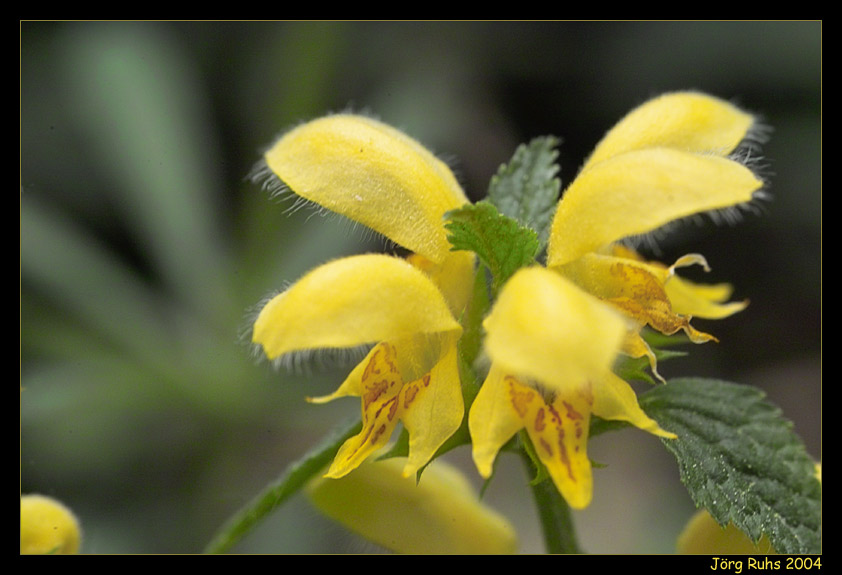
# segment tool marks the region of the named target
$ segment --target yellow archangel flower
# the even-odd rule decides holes
[[[486,350],[492,361],[491,369],[472,406],[469,417],[474,460],[482,476],[489,477],[498,451],[518,431],[525,428],[536,453],[561,493],[573,508],[584,508],[590,503],[592,492],[591,466],[586,451],[591,413],[606,419],[626,421],[642,429],[664,437],[675,437],[663,430],[641,410],[631,387],[610,371],[628,325],[622,316],[557,273],[540,267],[521,269],[507,282],[484,325],[487,332]]]
[[[676,277],[675,268],[693,264],[708,265],[700,255],[686,255],[670,267],[642,261],[633,251],[613,244],[628,236],[651,232],[670,221],[704,211],[729,208],[749,201],[762,184],[745,166],[729,157],[751,127],[753,118],[725,102],[693,92],[664,95],[633,111],[605,136],[559,203],[549,239],[547,269],[531,268],[519,271],[507,282],[484,325],[487,332],[486,349],[492,361],[490,372],[471,409],[469,420],[475,462],[481,474],[488,477],[499,449],[518,431],[525,428],[535,451],[566,501],[574,508],[587,507],[592,497],[591,466],[586,453],[590,415],[627,422],[661,437],[673,437],[642,412],[632,388],[610,371],[618,351],[637,357],[648,356],[654,370],[654,355],[638,333],[645,324],[669,335],[683,329],[694,342],[713,339],[689,326],[690,316],[721,318],[743,309],[745,303],[723,303],[731,293],[728,285],[698,286]]]
[[[424,466],[461,423],[464,409],[458,373],[456,346],[462,331],[456,319],[467,302],[473,275],[473,255],[450,252],[442,218],[444,213],[468,202],[450,169],[413,139],[390,127],[363,116],[333,115],[307,123],[285,134],[263,157],[269,174],[302,198],[357,221],[413,252],[409,261],[386,255],[361,255],[334,260],[315,269],[263,307],[253,327],[253,339],[270,359],[305,350],[348,348],[374,343],[374,347],[333,394],[311,400],[318,403],[349,395],[361,397],[363,430],[343,444],[326,476],[343,477],[386,443],[400,420],[409,433],[409,456],[403,471],[408,476]]]
[[[622,350],[635,358],[647,355],[654,370],[655,357],[639,335],[639,328],[646,325],[668,335],[683,330],[692,341],[699,343],[716,339],[691,327],[690,318],[720,319],[744,309],[746,302],[726,302],[732,292],[729,284],[697,285],[676,276],[675,269],[697,263],[708,269],[705,259],[699,254],[685,255],[671,266],[645,262],[636,253],[615,243],[622,239],[651,232],[679,219],[714,210],[732,210],[751,201],[763,184],[750,169],[731,155],[751,133],[756,118],[723,101],[694,91],[662,95],[633,110],[602,139],[560,201],[553,221],[548,249],[547,264],[590,293],[611,304],[635,322],[636,328],[629,331]]]

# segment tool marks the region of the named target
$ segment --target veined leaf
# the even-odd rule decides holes
[[[641,395],[639,404],[661,427],[678,435],[678,439],[663,441],[678,461],[681,477],[698,507],[705,507],[722,527],[731,522],[756,542],[765,533],[776,551],[783,553],[821,553],[821,484],[815,476],[815,465],[790,423],[782,417],[780,409],[766,400],[763,392],[755,388],[716,380],[686,378],[672,381]]]
[[[555,148],[560,141],[551,135],[534,139],[527,144],[519,146],[509,163],[502,165],[490,182],[488,198],[502,214],[516,220],[525,226],[532,228],[537,234],[541,247],[546,245],[549,229],[560,192],[561,181],[556,177],[559,169],[556,160],[558,154]]]

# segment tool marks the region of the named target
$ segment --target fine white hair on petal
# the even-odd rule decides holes
[[[686,222],[691,222],[698,226],[704,226],[708,220],[717,225],[736,225],[742,221],[745,213],[759,215],[764,212],[763,205],[772,199],[766,188],[768,184],[769,166],[767,161],[760,151],[760,147],[770,139],[772,127],[756,119],[742,141],[727,157],[731,160],[746,167],[763,183],[762,187],[754,192],[750,201],[731,206],[690,215],[668,223],[650,232],[624,238],[621,242],[635,248],[644,244],[656,257],[662,253],[657,243],[662,240],[676,227]],[[712,155],[721,155],[711,150]]]
[[[320,208],[318,205],[298,195],[284,182],[280,178],[268,165],[264,159],[260,159],[254,166],[246,178],[252,182],[260,186],[263,190],[267,191],[272,199],[277,199],[281,201],[294,200],[293,206],[287,210],[293,213],[304,206],[311,205]]]
[[[266,359],[261,345],[253,342],[253,326],[263,308],[274,298],[288,289],[290,285],[287,281],[282,289],[272,292],[247,309],[243,321],[242,325],[238,331],[238,339],[241,343],[249,348],[249,355],[257,361]]]
[[[636,251],[640,251],[641,246],[644,246],[646,250],[655,256],[659,257],[664,254],[660,247],[659,242],[664,241],[671,231],[679,225],[679,221],[674,221],[666,224],[653,231],[643,234],[639,234],[623,238],[618,242],[632,248]]]
[[[637,249],[642,245],[655,256],[660,257],[663,252],[658,244],[665,241],[668,236],[679,227],[690,223],[698,227],[703,227],[710,222],[718,226],[725,225],[734,226],[743,221],[745,213],[760,215],[764,212],[764,203],[770,199],[770,195],[760,190],[754,193],[751,201],[727,207],[694,214],[675,220],[647,233],[625,237],[619,242]]]
[[[271,361],[273,368],[304,376],[311,376],[316,372],[321,372],[352,367],[360,363],[375,344],[371,343],[347,348],[322,348],[301,350],[284,354]]]
[[[287,371],[296,374],[308,376],[317,371],[324,371],[352,366],[360,362],[375,344],[363,344],[347,348],[331,348],[305,349],[287,353],[270,360],[266,356],[262,345],[253,341],[253,326],[262,309],[272,300],[285,292],[293,285],[288,281],[282,288],[267,295],[256,304],[247,309],[243,324],[238,334],[238,338],[241,343],[249,348],[249,354],[257,364],[268,360],[275,369]]]
[[[302,209],[312,210],[313,212],[309,217],[316,215],[324,216],[333,213],[322,206],[295,193],[268,165],[265,160],[261,159],[255,165],[247,177],[247,179],[258,185],[264,190],[268,192],[271,199],[276,200],[281,203],[290,202],[289,206],[284,210],[284,214],[291,215]]]
[[[332,211],[320,205],[297,194],[271,170],[264,160],[259,160],[252,169],[247,178],[269,193],[271,198],[290,203],[283,212],[287,215],[292,215],[303,209],[312,211],[307,217],[308,220],[315,216],[328,218],[333,222],[341,224],[349,235],[359,233],[363,242],[368,242],[373,239],[381,242],[385,251],[392,251],[398,244],[383,234],[343,215]]]
[[[769,141],[774,130],[772,126],[766,122],[762,116],[755,116],[754,121],[747,133],[737,148],[745,148],[758,149]]]

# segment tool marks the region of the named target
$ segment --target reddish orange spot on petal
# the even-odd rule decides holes
[[[529,406],[536,394],[536,392],[521,385],[514,377],[508,376],[505,378],[509,386],[509,392],[511,404],[521,418],[525,418],[529,410]]]
[[[543,408],[539,408],[537,412],[534,423],[534,427],[539,433],[543,431],[545,427],[545,423],[544,420],[545,416],[545,412]]]
[[[568,417],[574,420],[582,420],[584,416],[577,411],[568,401],[562,401],[564,406]]]
[[[552,458],[553,456],[553,451],[551,446],[542,436],[540,439],[540,445],[542,446],[546,453],[546,457],[548,458]]]
[[[404,400],[403,402],[404,408],[408,408],[418,394],[420,390],[417,384],[410,384],[405,386],[404,394]]]

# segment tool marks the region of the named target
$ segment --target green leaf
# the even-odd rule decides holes
[[[550,226],[560,192],[561,181],[556,177],[559,170],[556,160],[558,153],[554,148],[560,143],[557,138],[549,136],[534,139],[527,144],[519,146],[509,163],[500,167],[496,175],[492,177],[489,188],[488,198],[499,210],[503,214],[533,229],[537,233],[541,247],[546,245]]]
[[[475,252],[492,273],[492,290],[494,294],[516,270],[533,262],[539,251],[539,245],[536,233],[531,229],[521,225],[515,220],[500,213],[494,205],[486,201],[476,203],[445,213],[445,228],[449,231],[448,239],[454,251],[462,250]]]
[[[307,454],[300,460],[290,465],[276,482],[267,486],[260,494],[253,499],[224,525],[206,548],[206,553],[224,553],[249,532],[261,521],[298,491],[333,459],[339,448],[346,440],[360,432],[361,422],[356,423],[326,438],[324,442]]]
[[[111,182],[119,183],[111,188],[115,216],[124,223],[155,270],[180,299],[191,304],[205,317],[216,318],[231,296],[224,282],[230,269],[221,235],[224,193],[222,163],[215,151],[221,147],[208,123],[212,115],[192,58],[173,37],[149,27],[126,23],[121,25],[76,27],[67,31],[74,36],[57,58],[65,74],[68,113],[73,125]]]
[[[640,406],[665,429],[677,434],[679,439],[663,441],[678,461],[681,477],[697,506],[706,508],[718,523],[723,526],[731,522],[756,542],[763,534],[767,535],[776,551],[783,553],[821,553],[821,484],[815,476],[814,463],[788,421],[782,418],[780,409],[767,401],[763,392],[755,388],[716,380],[686,378],[673,381],[643,394],[640,399]]]

